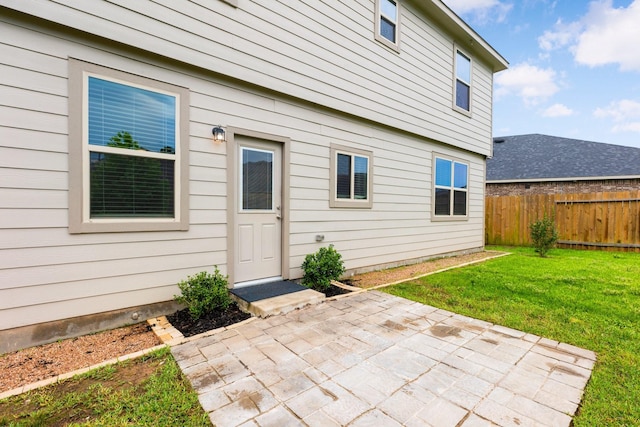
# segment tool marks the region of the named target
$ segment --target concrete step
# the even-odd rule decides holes
[[[232,289],[231,290],[231,296],[237,303],[241,310],[248,312],[259,317],[267,317],[272,315],[281,314],[303,307],[309,304],[317,304],[325,300],[325,294],[307,288],[294,282],[285,280],[271,282]]]
[[[241,310],[248,312],[259,317],[266,317],[279,314],[284,314],[307,305],[321,303],[325,298],[325,294],[310,289],[295,292],[269,298],[251,302],[247,302],[232,294],[232,296],[237,303]]]

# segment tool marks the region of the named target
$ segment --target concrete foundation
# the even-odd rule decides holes
[[[149,318],[173,313],[182,307],[172,301],[165,302],[90,315],[65,319],[44,323],[3,330],[0,330],[0,354],[6,353],[30,347],[97,332],[136,323],[142,322]]]

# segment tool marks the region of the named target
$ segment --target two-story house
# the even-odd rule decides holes
[[[299,278],[304,256],[332,243],[343,256],[347,270],[355,272],[483,248],[485,158],[492,152],[492,74],[506,68],[508,62],[439,0],[366,0],[325,2],[298,0],[0,0],[0,352],[125,323],[169,311],[180,279],[217,265],[233,285],[254,284],[274,278]]]

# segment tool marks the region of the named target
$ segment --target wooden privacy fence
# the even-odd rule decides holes
[[[486,244],[509,245],[531,245],[529,225],[546,214],[555,218],[555,223],[559,233],[559,247],[632,251],[640,252],[640,190],[634,191],[575,194],[550,194],[507,196],[489,196],[485,198],[486,206],[485,229]]]

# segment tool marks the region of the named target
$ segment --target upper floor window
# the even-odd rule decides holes
[[[330,182],[331,187],[330,196],[330,207],[339,207],[372,208],[371,180],[371,169],[372,153],[368,151],[355,149],[335,145],[331,145],[331,151]]]
[[[387,46],[395,50],[398,50],[399,42],[399,29],[400,5],[397,0],[376,0],[376,5],[375,38]]]
[[[133,231],[186,229],[188,224],[186,200],[187,188],[186,152],[187,138],[181,129],[187,119],[180,114],[185,110],[186,90],[90,64],[72,61],[71,79],[73,87],[71,95],[73,124],[71,154],[73,175],[70,180],[70,232]]]
[[[433,213],[435,217],[444,218],[466,218],[468,214],[468,164],[442,157],[436,156],[434,163],[434,209]]]
[[[467,112],[471,112],[471,90],[472,86],[471,82],[472,68],[472,63],[469,57],[457,49],[455,51],[455,68],[454,91],[455,95],[454,104],[456,108]]]

